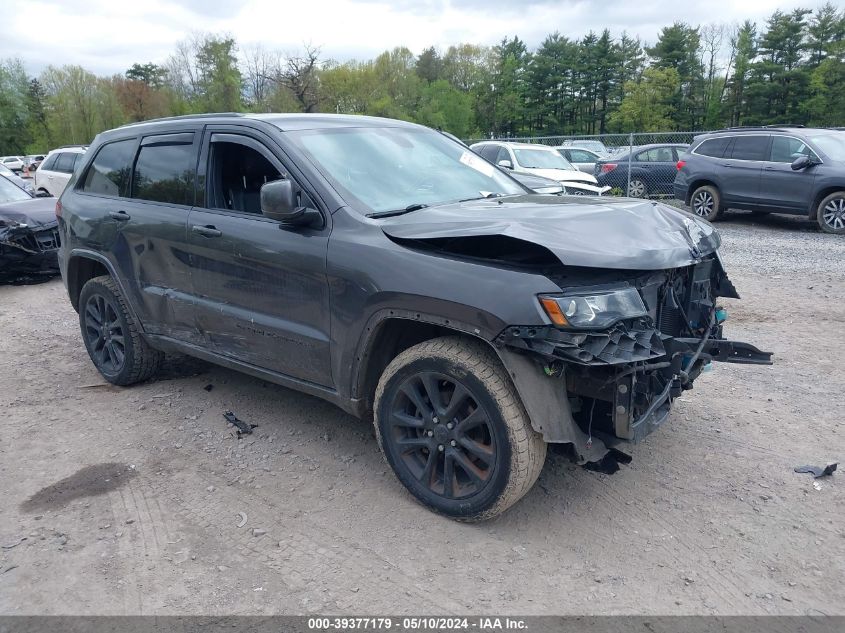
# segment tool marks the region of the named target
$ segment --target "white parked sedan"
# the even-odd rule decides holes
[[[580,171],[559,154],[555,148],[543,145],[497,141],[485,141],[471,145],[471,149],[493,164],[518,172],[531,174],[552,179],[561,183],[568,194],[579,195],[600,195],[610,189],[610,187],[599,187],[593,175]]]
[[[0,157],[0,163],[9,169],[15,172],[21,172],[24,168],[24,162],[22,158],[18,156],[8,156],[4,157]]]

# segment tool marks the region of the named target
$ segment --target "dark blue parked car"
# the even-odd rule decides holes
[[[629,197],[643,198],[655,195],[673,193],[673,184],[677,170],[676,165],[680,155],[689,147],[683,144],[650,144],[636,147],[629,151],[598,160],[594,168],[594,175],[598,182],[598,186],[608,186],[626,191]],[[630,163],[630,182],[629,179],[629,161]]]

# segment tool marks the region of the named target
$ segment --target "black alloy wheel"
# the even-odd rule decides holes
[[[117,309],[111,298],[99,293],[95,293],[88,297],[83,313],[85,332],[89,349],[99,369],[110,374],[118,374],[124,366],[126,355],[126,337],[118,315]]]
[[[391,407],[389,421],[391,437],[403,466],[424,486],[432,493],[446,499],[460,500],[479,494],[492,480],[497,460],[497,445],[489,415],[464,384],[453,378],[435,372],[423,371],[408,377],[399,387]]]
[[[487,520],[505,511],[529,491],[538,477],[546,457],[546,445],[541,434],[535,431],[508,373],[488,343],[461,337],[448,336],[424,341],[401,352],[386,367],[377,385],[374,402],[374,427],[381,451],[399,480],[417,500],[433,510],[462,521]]]
[[[118,285],[113,278],[107,275],[88,280],[83,286],[78,299],[79,320],[82,337],[92,362],[104,378],[113,384],[125,386],[144,381],[155,375],[164,357],[163,353],[151,347],[142,336],[141,330]]]

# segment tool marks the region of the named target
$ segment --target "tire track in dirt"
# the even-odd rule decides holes
[[[308,599],[310,611],[347,612],[366,612],[379,611],[377,604],[388,610],[396,603],[391,598],[402,592],[423,613],[465,613],[465,607],[451,598],[446,591],[425,584],[410,577],[402,570],[374,550],[353,541],[337,530],[323,524],[311,517],[297,518],[275,506],[271,500],[263,499],[266,507],[258,507],[255,497],[241,497],[223,478],[203,480],[216,486],[214,494],[208,494],[189,484],[181,486],[175,478],[166,477],[156,481],[156,494],[165,497],[176,506],[176,512],[188,523],[215,532],[216,536],[229,547],[233,545],[241,554],[273,570],[291,591],[303,593]],[[241,529],[236,528],[237,511],[245,511],[249,522]],[[253,526],[268,530],[266,535],[255,537],[250,530]],[[319,602],[314,596],[324,596]]]

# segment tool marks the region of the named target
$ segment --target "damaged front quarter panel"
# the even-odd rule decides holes
[[[691,387],[706,365],[713,361],[749,364],[771,364],[771,353],[762,352],[750,344],[724,339],[722,330],[726,312],[715,304],[719,296],[738,297],[716,255],[692,265],[662,271],[622,274],[624,287],[637,287],[649,314],[640,317],[620,320],[608,328],[596,330],[572,329],[554,326],[509,326],[494,340],[503,361],[508,368],[537,430],[548,442],[572,443],[579,461],[598,461],[607,446],[622,441],[637,442],[667,420],[672,400]]]

